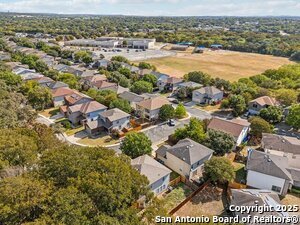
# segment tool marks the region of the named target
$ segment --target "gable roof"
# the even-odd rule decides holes
[[[80,111],[80,112],[85,114],[87,113],[94,112],[99,110],[103,110],[107,109],[107,107],[101,104],[96,101],[90,101],[88,102],[76,105],[71,106],[68,108],[72,111],[70,112],[76,112]]]
[[[262,106],[268,105],[269,106],[274,106],[278,105],[278,103],[275,98],[274,98],[267,96],[263,96],[258,98],[257,98],[249,102],[250,103],[254,103],[254,102]]]
[[[117,108],[113,108],[115,109],[110,109],[106,111],[100,113],[99,115],[103,118],[105,118],[112,122],[118,120],[128,117],[130,117],[130,114],[127,113]]]
[[[159,155],[162,154],[163,157],[164,152],[167,152],[175,156],[190,165],[192,165],[197,162],[211,155],[214,151],[211,149],[192,140],[188,138],[181,140],[175,145],[164,149],[160,148],[162,149],[156,153]]]
[[[144,97],[137,94],[129,91],[126,91],[122,93],[118,96],[121,98],[126,100],[130,102],[139,102],[145,99],[144,98]]]
[[[268,190],[246,189],[233,189],[231,190],[232,194],[231,205],[242,206],[262,206],[266,205],[267,206],[276,207],[276,205],[280,205],[280,199],[277,193]],[[261,215],[258,211],[257,213],[255,210],[249,213],[253,216],[255,215],[257,216],[278,215],[283,215],[287,213],[273,212],[263,212]],[[247,216],[248,214],[244,213],[243,215]]]
[[[184,82],[180,84],[179,83],[179,87],[195,88],[197,88],[203,87],[203,85],[192,81],[191,81],[187,81],[189,82]]]
[[[65,83],[60,81],[57,81],[50,83],[46,86],[51,89],[55,89],[63,87],[68,87],[68,84]]]
[[[49,83],[53,83],[56,82],[52,79],[48,77],[44,77],[46,76],[38,78],[35,80],[40,84]]]
[[[110,82],[103,80],[99,80],[101,81],[93,82],[92,85],[93,86],[100,89],[103,88],[114,87],[118,85],[115,83]]]
[[[92,98],[84,94],[74,90],[72,94],[65,96],[65,100],[70,104],[72,105],[84,98],[86,99],[90,99],[92,102]]]
[[[175,84],[183,82],[183,79],[174,77],[171,77],[167,78],[167,83],[170,84]]]
[[[216,117],[213,117],[208,126],[208,129],[212,129],[221,131],[231,135],[235,138],[237,139],[240,135],[242,131],[245,127],[249,127],[250,125],[251,124],[246,121],[244,121],[240,119],[228,120],[221,119]]]
[[[158,96],[159,97],[150,98],[137,103],[137,105],[138,105],[143,108],[150,110],[154,110],[159,109],[164,105],[169,104],[171,104],[166,98]]]
[[[59,88],[52,90],[52,96],[55,97],[66,96],[74,93],[74,90],[71,89],[67,87],[63,87]]]
[[[292,181],[293,180],[291,174],[287,169],[289,166],[287,157],[284,157],[276,155],[269,154],[255,150],[250,150],[248,156],[247,164],[246,166],[247,170],[250,170],[265,174],[276,177]]]
[[[207,94],[209,96],[213,96],[217,94],[223,92],[217,88],[213,86],[205,86],[207,87],[203,87],[199,89],[195,90],[195,92],[198,92],[202,94]]]
[[[262,138],[262,147],[266,149],[268,149],[280,151],[287,153],[297,154],[300,155],[300,140],[297,139],[297,138],[279,135],[273,134],[263,133]]]
[[[150,184],[151,184],[162,178],[167,175],[171,173],[172,171],[151,157],[147,155],[142,155],[144,156],[141,156],[132,160],[131,163],[132,167],[138,170],[141,174],[146,176],[150,182]]]

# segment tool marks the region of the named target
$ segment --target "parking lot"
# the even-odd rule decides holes
[[[154,58],[158,58],[176,55],[177,54],[171,51],[159,50],[146,49],[148,50],[136,49],[117,48],[115,49],[106,49],[102,48],[101,50],[95,50],[94,53],[98,56],[100,56],[100,54],[104,55],[106,59],[110,59],[114,56],[118,55],[126,57],[128,60],[133,61],[141,61]]]

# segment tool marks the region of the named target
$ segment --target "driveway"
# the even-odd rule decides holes
[[[212,117],[210,113],[203,110],[197,108],[187,107],[186,106],[186,111],[192,116],[190,117],[195,117],[202,120],[205,119],[210,119]]]

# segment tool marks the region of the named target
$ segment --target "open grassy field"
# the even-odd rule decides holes
[[[214,77],[219,77],[227,80],[234,81],[243,77],[247,77],[261,73],[268,69],[275,69],[283,65],[293,63],[286,58],[260,54],[236,52],[221,50],[219,51],[206,51],[202,54],[192,54],[189,52],[178,52],[176,56],[146,60],[146,62],[153,64],[157,67],[158,71],[178,77],[181,77],[185,74],[192,71],[202,71],[207,73]]]

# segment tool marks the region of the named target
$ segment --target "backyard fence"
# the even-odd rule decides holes
[[[192,193],[184,200],[178,205],[169,212],[170,215],[173,215],[175,213],[181,208],[188,202],[196,195],[206,187],[210,182],[210,180],[208,180],[200,186],[197,190]]]

